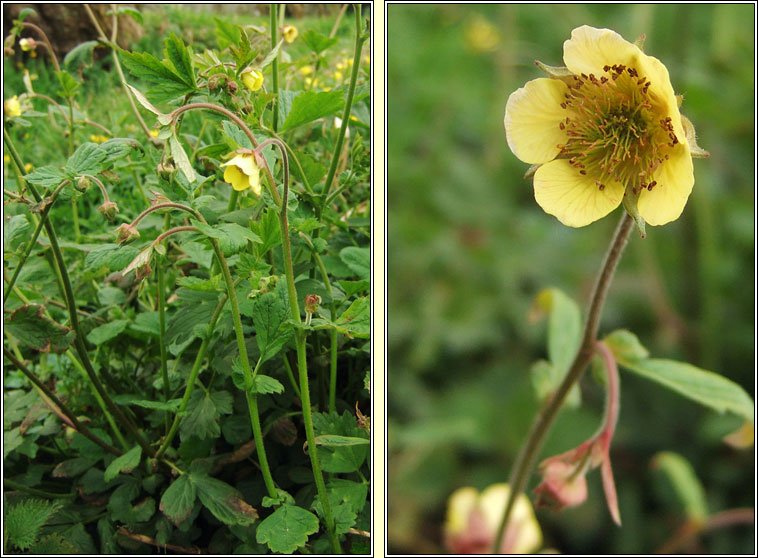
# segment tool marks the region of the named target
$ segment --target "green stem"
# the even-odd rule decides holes
[[[233,280],[225,258],[219,247],[217,239],[209,238],[220,266],[227,286],[227,294],[230,304],[239,354],[245,380],[245,392],[259,460],[266,487],[270,497],[277,498],[277,491],[269,468],[262,437],[257,402],[257,395],[252,393],[253,383],[253,373],[250,365],[243,332],[240,313]]]
[[[355,26],[355,42],[353,64],[347,97],[342,117],[342,122],[326,179],[322,196],[322,201],[318,211],[319,216],[323,213],[336,170],[351,113],[353,99],[355,91],[357,79],[360,67],[360,57],[363,43],[366,39],[361,33],[361,4],[354,4]]]
[[[165,311],[164,272],[162,263],[157,261],[157,299],[159,322],[159,341],[161,365],[161,373],[163,385],[163,390],[164,402],[168,402],[170,398],[170,389],[168,377],[167,362],[167,357],[165,343]]]
[[[49,492],[29,487],[6,478],[3,479],[3,484],[11,489],[16,490],[40,497],[51,499],[72,499],[76,498],[76,494],[70,493],[57,493]]]
[[[509,519],[517,497],[523,492],[547,434],[553,423],[569,391],[580,379],[592,358],[603,305],[616,268],[635,220],[625,211],[615,232],[594,287],[581,343],[574,360],[562,382],[554,394],[545,401],[538,413],[526,441],[516,459],[509,481],[511,490],[497,534],[494,541],[493,553],[500,554]]]
[[[156,453],[156,459],[160,458],[164,453],[171,443],[177,431],[181,419],[186,409],[193,391],[195,384],[215,327],[227,298],[226,296],[222,296],[215,309],[209,322],[207,330],[197,354],[186,385],[184,394],[169,431],[160,447]]]
[[[271,67],[272,67],[273,89],[274,98],[272,127],[275,132],[278,130],[278,96],[279,92],[278,73],[278,56],[276,56],[272,62]],[[277,4],[271,4],[270,7],[271,44],[271,48],[274,49],[277,43]]]
[[[60,401],[52,391],[12,353],[5,347],[3,349],[5,355],[17,369],[21,371],[26,377],[50,399],[71,422],[74,428],[86,437],[107,451],[119,457],[123,453],[106,443],[92,433],[87,427],[79,421],[75,414],[68,409],[64,403]]]
[[[309,455],[320,501],[323,511],[328,534],[332,547],[333,553],[342,554],[340,543],[335,531],[335,526],[318,457],[313,426],[311,403],[309,391],[306,352],[306,336],[304,331],[296,329],[295,334],[298,362],[298,369],[303,416]],[[280,216],[283,257],[288,293],[291,317],[294,322],[298,324],[302,323],[294,280],[287,212],[287,204],[289,184],[288,167],[286,150],[282,144],[273,140],[279,147],[282,153],[284,172],[284,184]]]
[[[288,359],[287,354],[283,354],[283,363],[288,377],[293,389],[297,395],[298,399],[302,400],[300,391],[296,381],[295,380],[293,371]]]

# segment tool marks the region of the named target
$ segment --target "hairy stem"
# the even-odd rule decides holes
[[[546,437],[571,387],[578,382],[592,358],[603,305],[616,268],[635,221],[628,213],[624,212],[611,242],[593,289],[581,343],[574,360],[562,382],[554,394],[546,400],[536,417],[529,434],[516,459],[509,481],[511,490],[499,528],[494,542],[493,553],[500,553],[508,522],[517,497],[523,492]]]

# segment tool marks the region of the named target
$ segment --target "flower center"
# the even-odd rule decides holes
[[[651,83],[634,68],[616,64],[604,67],[604,75],[597,79],[594,74],[574,76],[561,107],[567,111],[567,116],[558,126],[567,133],[568,141],[560,146],[559,157],[568,159],[570,164],[582,175],[592,177],[601,191],[607,182],[613,180],[630,187],[636,196],[644,187],[650,190],[659,185],[652,177],[657,167],[669,158],[667,151],[678,143],[671,120],[655,99],[647,92]]]

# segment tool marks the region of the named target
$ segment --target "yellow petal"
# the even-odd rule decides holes
[[[559,128],[559,124],[566,116],[566,112],[560,105],[565,99],[564,95],[569,89],[563,81],[544,78],[539,78],[528,82],[521,88],[512,93],[507,101],[504,122],[508,145],[514,154],[521,160],[529,164],[545,163],[554,159],[560,150],[557,144],[565,144],[568,138],[565,132]]]
[[[464,532],[468,529],[469,517],[476,505],[479,497],[479,492],[475,489],[471,487],[465,487],[457,490],[449,497],[445,527],[446,534],[451,535]]]
[[[638,203],[638,212],[649,225],[663,225],[678,218],[681,214],[694,185],[694,172],[692,160],[687,144],[679,143],[669,152],[670,158],[658,167],[652,176],[657,183],[652,190],[642,190]]]
[[[579,227],[587,225],[607,215],[621,203],[624,192],[624,186],[614,181],[604,182],[604,189],[600,190],[594,179],[581,174],[564,159],[559,159],[541,166],[536,172],[534,178],[535,199],[545,212],[554,216],[567,226]]]
[[[248,177],[236,166],[228,166],[224,172],[224,179],[227,183],[231,184],[234,190],[242,191],[249,187]]]

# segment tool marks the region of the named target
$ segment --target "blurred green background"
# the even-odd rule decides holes
[[[533,419],[537,405],[528,374],[530,363],[546,356],[544,322],[532,323],[527,318],[536,292],[557,286],[584,306],[621,210],[585,228],[570,229],[542,211],[534,200],[531,182],[522,177],[528,167],[509,152],[502,123],[507,96],[527,81],[542,76],[533,61],[562,66],[562,44],[582,24],[614,29],[630,41],[645,33],[645,50],[668,66],[675,92],[685,95],[682,110],[696,126],[700,145],[711,153],[710,159],[695,161],[696,184],[681,219],[663,227],[650,227],[644,241],[633,233],[606,302],[600,335],[621,327],[633,330],[655,357],[683,360],[729,377],[754,397],[755,348],[754,305],[754,5],[392,5],[387,6],[388,84],[388,536],[390,553],[440,553],[446,500],[456,488],[467,485],[482,489],[494,482],[507,481],[513,459]],[[684,522],[683,507],[649,463],[658,450],[676,451],[690,461],[705,490],[710,513],[754,505],[754,450],[735,450],[720,441],[740,421],[718,415],[622,369],[622,412],[611,452],[624,527],[616,529],[606,509],[598,471],[589,474],[589,499],[582,507],[558,513],[537,511],[547,545],[565,553],[651,553],[665,543]],[[544,449],[543,457],[567,450],[593,434],[602,417],[603,392],[588,374],[582,382],[584,403],[580,409],[562,411]],[[726,554],[754,552],[753,525],[726,528],[702,536],[691,551]]]

